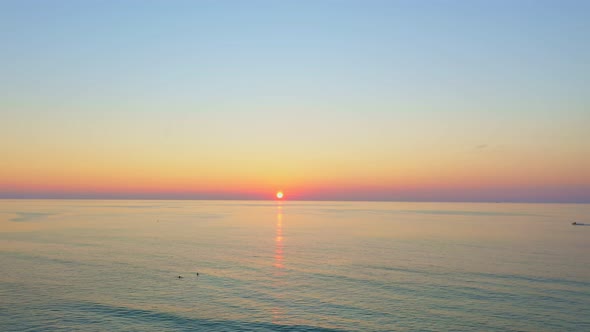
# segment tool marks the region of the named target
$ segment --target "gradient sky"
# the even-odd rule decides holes
[[[45,1],[1,0],[0,11],[0,197],[272,199],[279,188],[291,199],[590,202],[590,1]]]

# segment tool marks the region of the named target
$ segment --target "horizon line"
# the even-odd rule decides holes
[[[39,196],[35,197],[0,197],[0,200],[112,200],[123,201],[127,200],[144,201],[251,201],[294,202],[354,202],[411,203],[479,203],[502,204],[590,204],[590,200],[572,201],[526,200],[399,200],[377,199],[370,200],[362,199],[282,199],[242,198],[184,198],[146,197],[56,197]]]

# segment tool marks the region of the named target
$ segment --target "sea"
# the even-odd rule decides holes
[[[93,200],[0,200],[0,331],[590,331],[590,226],[574,226],[572,222],[590,224],[590,204],[435,203],[373,202]]]

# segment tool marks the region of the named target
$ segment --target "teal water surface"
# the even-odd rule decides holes
[[[571,226],[573,221],[590,223],[590,205],[355,202],[192,201],[4,200],[0,200],[0,331],[74,330],[85,331],[176,331],[180,330],[227,331],[474,331],[590,331],[590,226]]]

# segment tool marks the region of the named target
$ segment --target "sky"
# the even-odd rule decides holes
[[[553,202],[590,203],[590,2],[582,1],[73,1],[0,0],[0,198],[272,199],[282,189],[286,199],[313,200]]]

